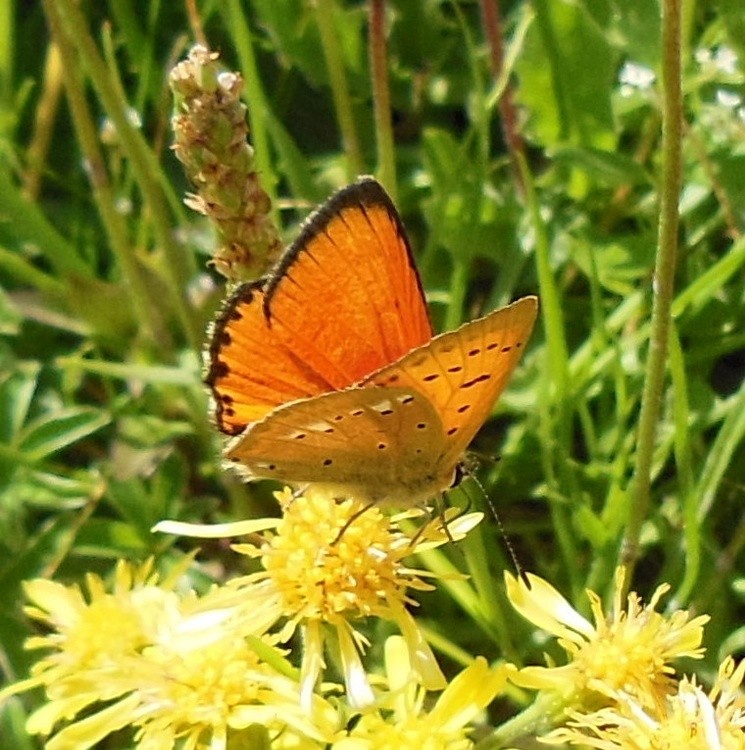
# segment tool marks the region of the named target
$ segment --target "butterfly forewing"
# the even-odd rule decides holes
[[[226,434],[237,434],[281,404],[331,391],[343,389],[430,339],[431,330],[420,282],[401,222],[389,197],[375,180],[364,178],[338,192],[307,220],[297,240],[290,246],[270,279],[240,285],[227,301],[210,331],[206,380],[213,397],[213,414],[217,427]]]
[[[441,461],[445,465],[455,465],[476,433],[487,419],[517,364],[534,325],[537,312],[537,298],[527,297],[464,325],[457,330],[440,335],[364,380],[362,385],[399,386],[414,388],[427,397],[442,420],[444,438]]]
[[[263,311],[264,291],[262,282],[243,284],[226,302],[220,314],[210,329],[210,344],[207,352],[208,366],[205,379],[213,398],[213,415],[219,430],[228,434],[239,434],[249,423],[261,419],[271,410],[284,403],[331,390],[332,386],[304,363],[282,342],[268,325]]]
[[[288,404],[278,408],[229,443],[224,455],[229,461],[239,464],[248,478],[274,478],[294,484],[317,483],[370,502],[387,501],[396,504],[409,505],[427,498],[450,484],[452,468],[444,473],[439,461],[444,439],[440,419],[427,398],[415,390],[403,388],[370,388],[347,389]]]
[[[297,355],[338,388],[348,386],[430,339],[432,333],[418,275],[401,222],[388,196],[374,180],[364,179],[338,193],[309,219],[297,241],[289,249],[267,290],[267,312],[271,326]]]

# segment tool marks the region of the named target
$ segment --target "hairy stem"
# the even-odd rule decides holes
[[[681,0],[664,0],[662,7],[662,170],[657,248],[654,272],[650,342],[646,365],[637,439],[637,445],[628,519],[621,555],[621,562],[632,568],[639,555],[638,545],[642,526],[649,508],[653,457],[664,386],[677,251],[677,238],[679,222],[678,206],[681,183],[682,91],[681,86]]]

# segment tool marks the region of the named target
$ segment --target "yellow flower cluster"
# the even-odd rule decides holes
[[[541,691],[535,703],[505,729],[497,730],[485,748],[503,747],[500,738],[524,734],[541,735],[543,742],[604,750],[657,750],[683,748],[691,750],[732,750],[745,748],[745,696],[741,691],[745,662],[736,667],[731,657],[723,660],[716,683],[708,694],[696,684],[695,678],[677,676],[671,664],[676,658],[702,658],[703,627],[710,617],[703,615],[692,618],[682,609],[665,616],[655,610],[669,586],[661,585],[646,606],[634,592],[623,602],[625,570],[617,570],[614,597],[609,614],[604,613],[599,596],[587,591],[594,623],[581,616],[549,583],[529,574],[522,580],[506,574],[508,596],[520,614],[557,638],[559,643],[569,658],[564,666],[525,667],[512,679],[516,684]]]
[[[46,743],[47,750],[76,750],[93,746],[108,735],[125,727],[133,729],[138,748],[174,748],[177,738],[187,747],[226,747],[229,734],[257,724],[266,733],[297,733],[320,741],[331,736],[336,726],[336,713],[319,698],[313,705],[313,722],[300,708],[296,681],[279,669],[284,658],[264,632],[267,620],[257,616],[253,631],[246,629],[246,621],[238,622],[219,588],[200,598],[190,593],[181,596],[174,589],[180,571],[161,582],[149,562],[138,568],[122,562],[117,567],[111,593],[98,576],[87,577],[87,595],[77,587],[41,580],[30,581],[25,591],[32,604],[27,613],[50,629],[49,635],[30,638],[27,647],[51,651],[37,662],[30,678],[5,690],[0,697],[37,687],[45,688],[49,702],[30,717],[27,727],[31,733],[50,736],[61,722],[73,719]]]
[[[408,591],[429,589],[422,572],[405,565],[406,556],[460,537],[481,519],[480,513],[431,519],[407,535],[399,526],[412,512],[392,519],[352,501],[335,501],[309,490],[304,496],[278,493],[284,517],[211,528],[163,522],[158,529],[205,536],[263,532],[258,543],[236,545],[237,552],[260,559],[263,570],[215,587],[202,596],[177,590],[191,559],[162,581],[149,562],[138,568],[120,562],[110,588],[97,576],[88,576],[86,590],[41,579],[27,583],[28,614],[48,628],[50,634],[29,639],[28,647],[49,652],[37,662],[30,678],[0,691],[0,699],[34,688],[44,688],[49,702],[31,716],[26,727],[31,733],[47,736],[47,750],[79,750],[91,747],[110,734],[128,728],[140,750],[175,748],[225,750],[232,747],[313,748],[385,747],[373,739],[384,725],[395,748],[422,747],[403,738],[428,737],[433,748],[469,747],[468,726],[504,687],[509,667],[491,668],[479,658],[448,685],[408,606],[415,604]],[[354,627],[354,621],[373,616],[395,623],[404,637],[389,641],[387,660],[389,679],[369,675],[362,663],[365,639]],[[345,702],[339,701],[339,686],[319,685],[328,634],[337,645],[345,683]],[[304,646],[300,672],[287,660],[281,646],[300,628]],[[432,710],[426,710],[428,691],[445,689]],[[348,730],[346,725],[357,712],[364,717]]]
[[[593,622],[584,617],[547,582],[533,575],[506,576],[507,595],[518,612],[557,640],[567,656],[565,665],[518,668],[510,664],[489,665],[479,656],[448,682],[408,607],[415,605],[411,592],[429,589],[424,572],[405,565],[406,556],[463,536],[481,517],[477,514],[428,519],[415,531],[402,531],[413,512],[390,518],[352,501],[332,500],[313,490],[299,496],[278,492],[283,518],[243,522],[216,528],[162,522],[158,529],[201,536],[251,533],[253,542],[234,546],[238,552],[260,562],[261,570],[217,586],[200,596],[183,587],[191,557],[164,579],[154,572],[151,561],[139,567],[120,563],[110,584],[90,575],[84,589],[40,579],[27,583],[28,614],[45,627],[46,634],[29,639],[27,648],[45,651],[28,678],[0,691],[0,700],[33,688],[44,689],[48,701],[28,719],[28,731],[45,737],[47,750],[85,750],[116,732],[125,732],[139,750],[228,750],[235,748],[358,750],[494,750],[540,736],[544,742],[605,750],[675,748],[731,750],[745,747],[745,700],[741,688],[745,666],[725,658],[713,687],[707,693],[694,678],[678,678],[671,663],[681,657],[700,658],[705,615],[692,618],[683,609],[666,615],[655,610],[668,587],[660,586],[646,605],[633,593],[623,598],[624,572],[618,571],[610,611],[605,613],[598,595],[588,591]],[[390,621],[402,634],[387,638],[384,651],[385,674],[374,674],[363,665],[367,642],[357,624],[372,617]],[[524,711],[496,727],[485,726],[485,709],[500,695],[528,688],[539,693]],[[321,681],[328,652],[340,666],[344,686]],[[285,648],[295,634],[302,635],[303,654],[299,670]],[[478,742],[473,730],[482,723]]]

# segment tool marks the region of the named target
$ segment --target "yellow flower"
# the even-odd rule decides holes
[[[448,531],[442,531],[442,518],[431,519],[411,537],[397,527],[395,523],[412,513],[390,518],[378,509],[353,500],[333,499],[312,488],[300,496],[293,496],[289,490],[276,494],[284,510],[275,534],[267,533],[261,545],[236,545],[238,551],[261,560],[264,570],[232,583],[239,590],[245,590],[252,607],[263,603],[274,609],[277,618],[288,620],[281,637],[286,640],[298,626],[303,634],[304,650],[301,672],[303,703],[306,707],[324,666],[324,646],[329,628],[337,641],[350,704],[356,708],[371,704],[375,699],[360,656],[366,645],[365,639],[351,624],[357,619],[372,616],[394,621],[407,641],[411,670],[427,689],[442,689],[444,678],[435,659],[418,626],[405,606],[416,604],[407,591],[432,589],[423,579],[427,572],[409,568],[403,560],[418,550],[437,546],[452,538],[459,538],[480,520],[482,514],[469,514],[448,522]]]
[[[200,742],[211,748],[226,747],[229,735],[259,725],[270,737],[288,731],[318,742],[329,741],[336,728],[336,712],[318,696],[314,695],[311,716],[300,708],[299,686],[296,680],[278,672],[263,660],[260,651],[269,649],[268,643],[258,644],[231,630],[230,626],[201,617],[202,622],[186,622],[175,632],[163,634],[165,638],[144,653],[139,675],[138,704],[132,723],[140,728],[137,734],[138,747],[144,750],[174,747],[177,739],[197,747]]]
[[[679,610],[667,616],[654,611],[660,599],[668,589],[668,585],[659,586],[646,607],[635,593],[629,594],[625,608],[621,602],[625,571],[619,568],[616,575],[614,601],[608,617],[603,613],[601,600],[594,592],[588,592],[595,625],[579,614],[554,588],[538,577],[528,574],[530,588],[522,581],[506,573],[507,593],[512,603],[522,615],[541,628],[558,637],[559,643],[569,656],[570,663],[559,667],[526,667],[513,681],[525,687],[555,691],[564,696],[566,705],[593,709],[608,701],[602,698],[622,690],[644,706],[658,708],[675,688],[671,661],[680,657],[700,658],[703,652],[701,645],[703,627],[709,616],[700,616],[690,619],[687,611]]]
[[[656,750],[660,748],[685,748],[689,750],[742,750],[745,746],[745,699],[740,690],[745,668],[745,660],[736,669],[732,658],[727,658],[721,665],[716,683],[707,695],[696,683],[695,678],[682,678],[675,694],[668,696],[660,714],[645,709],[632,697],[622,693],[617,695],[617,706],[603,709],[588,715],[574,714],[567,727],[556,730],[543,740],[553,744],[569,743],[607,750]]]
[[[385,644],[385,658],[389,693],[381,708],[365,713],[344,738],[331,745],[333,750],[467,750],[474,744],[469,738],[470,725],[496,696],[504,690],[508,676],[514,669],[511,664],[490,668],[482,657],[477,658],[450,682],[434,704],[421,686],[414,680],[408,667],[409,657],[404,639],[394,635]]]
[[[28,612],[53,630],[48,636],[28,639],[30,648],[50,648],[52,652],[37,663],[30,679],[5,689],[0,698],[35,687],[44,687],[49,701],[29,717],[27,728],[33,734],[51,735],[62,721],[67,722],[44,746],[49,750],[82,750],[93,746],[111,733],[127,727],[133,729],[139,750],[157,750],[175,747],[224,749],[229,737],[243,733],[284,734],[287,748],[293,735],[301,739],[296,748],[332,741],[338,721],[335,710],[318,696],[312,696],[311,712],[301,709],[298,683],[293,671],[263,632],[268,622],[259,609],[252,626],[233,604],[234,592],[217,587],[200,599],[191,593],[180,596],[171,589],[176,576],[161,584],[149,563],[138,569],[120,562],[111,594],[99,577],[88,577],[88,598],[77,588],[41,580],[27,583],[27,593],[35,604]]]
[[[15,684],[0,693],[0,697],[42,686],[51,691],[59,702],[70,701],[69,709],[60,705],[60,717],[67,712],[81,710],[89,699],[81,682],[84,675],[96,671],[116,670],[123,661],[136,656],[155,636],[159,620],[176,605],[177,597],[171,589],[177,577],[188,563],[189,559],[166,581],[160,582],[150,560],[138,568],[121,561],[116,568],[111,593],[107,593],[104,581],[94,574],[86,577],[87,597],[78,586],[69,586],[43,579],[25,582],[25,594],[33,605],[26,607],[27,614],[42,623],[51,631],[48,635],[28,638],[26,642],[26,649],[51,649],[50,653],[35,664],[30,679]],[[107,687],[105,699],[113,698],[129,689],[132,685],[126,680],[113,679]]]

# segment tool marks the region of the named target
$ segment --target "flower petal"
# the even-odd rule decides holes
[[[526,574],[530,584],[530,589],[522,578],[517,578],[506,571],[505,578],[508,598],[521,615],[540,628],[560,638],[565,638],[572,642],[582,644],[585,640],[593,637],[595,630],[590,622],[580,615],[560,593],[544,580],[530,573]]]

